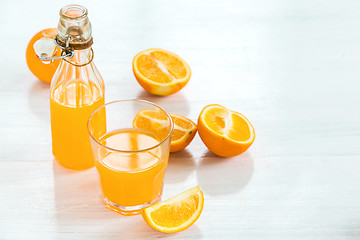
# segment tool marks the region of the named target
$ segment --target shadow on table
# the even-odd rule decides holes
[[[159,238],[164,239],[168,238],[175,239],[201,239],[202,237],[202,233],[196,222],[194,224],[187,229],[181,232],[169,234],[167,233],[162,233],[155,230],[149,227],[148,225],[144,224],[138,224],[142,226],[136,226],[136,228],[132,229],[128,229],[127,233],[111,234],[109,238],[105,238],[108,239],[157,239]]]
[[[238,156],[230,158],[225,158],[217,156],[209,151],[207,151],[201,158],[197,168],[197,176],[198,182],[203,191],[211,195],[217,195],[230,194],[236,192],[240,190],[246,186],[250,180],[253,174],[254,168],[253,160],[250,154],[246,152]]]
[[[141,99],[149,101],[154,103],[158,105],[163,108],[170,113],[171,113],[187,117],[189,113],[190,109],[189,105],[187,100],[181,92],[179,92],[169,96],[156,96],[149,93],[144,90],[137,95],[137,99]]]
[[[201,230],[195,225],[183,232],[172,234],[165,234],[152,229],[146,224],[141,215],[128,216],[124,216],[106,209],[103,203],[97,173],[95,168],[82,171],[75,171],[64,168],[57,163],[54,158],[53,166],[55,213],[56,230],[58,239],[64,239],[71,233],[71,237],[82,239],[130,239],[145,239],[164,238],[176,236],[182,239],[193,238],[201,238]]]
[[[55,204],[56,220],[61,223],[68,223],[74,221],[97,219],[112,217],[120,217],[122,216],[106,209],[103,204],[101,190],[98,181],[98,177],[95,168],[87,170],[79,171],[66,169],[58,164],[54,158],[53,164]]]
[[[49,110],[50,112],[49,101],[49,96],[50,84],[41,81],[37,79],[36,79],[33,84],[29,92],[28,96],[28,100],[29,106],[32,112],[38,117],[42,120],[47,121],[49,120],[49,115],[50,117]]]
[[[187,150],[183,150],[178,152],[172,153],[170,155],[168,165],[166,170],[165,181],[167,183],[178,183],[183,181],[187,176],[191,174],[191,172],[195,171],[195,162],[193,157],[191,153]]]

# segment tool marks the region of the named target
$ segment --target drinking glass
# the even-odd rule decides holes
[[[163,179],[169,156],[170,150],[171,137],[173,129],[173,123],[172,119],[168,113],[160,107],[153,103],[142,100],[120,100],[105,104],[94,111],[91,115],[88,121],[88,128],[93,155],[98,173],[106,207],[116,212],[126,215],[131,215],[140,213],[142,209],[158,202],[161,198],[163,186]],[[139,114],[142,116],[143,122],[147,127],[142,129],[134,127],[134,119]],[[142,114],[144,111],[154,113],[160,119],[154,121]]]

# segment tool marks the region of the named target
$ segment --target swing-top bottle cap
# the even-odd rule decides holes
[[[68,5],[60,9],[60,18],[58,26],[58,34],[56,40],[59,45],[63,47],[67,47],[67,41],[69,41],[68,44],[69,47],[75,50],[80,50],[85,49],[91,47],[93,42],[92,35],[92,31],[91,24],[87,16],[88,12],[86,8],[82,6],[78,5]]]

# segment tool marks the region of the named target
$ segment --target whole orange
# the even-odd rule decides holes
[[[43,30],[42,30],[33,36],[29,42],[26,49],[26,58],[27,64],[30,70],[36,77],[42,81],[49,83],[51,83],[51,80],[60,62],[60,59],[53,60],[49,63],[46,63],[38,59],[40,58],[36,55],[36,54],[33,46],[36,41],[44,37],[51,38],[55,38],[55,37],[57,33],[57,29],[55,28],[48,28]],[[61,49],[57,47],[56,48],[55,56],[60,56],[61,54]]]

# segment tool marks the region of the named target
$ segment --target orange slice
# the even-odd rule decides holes
[[[255,138],[255,132],[253,127],[247,118],[238,112],[229,110],[221,105],[207,105],[202,111],[198,119],[198,129],[200,137],[209,150],[217,155],[225,157],[230,157],[238,155],[246,151],[252,144]]]
[[[197,127],[196,124],[189,119],[182,116],[177,115],[173,114],[170,114],[173,120],[174,124],[174,128],[171,140],[171,147],[170,151],[172,152],[176,152],[184,149],[188,146],[195,136],[197,131]]]
[[[134,57],[133,64],[133,71],[136,79],[143,88],[150,93],[155,95],[166,96],[175,93],[184,87],[190,79],[191,71],[187,63],[176,54],[166,50],[160,49],[149,49],[139,53]]]
[[[154,205],[143,210],[142,216],[148,225],[154,229],[166,233],[171,233],[178,232],[184,230],[192,225],[199,217],[202,211],[204,202],[203,194],[198,185],[196,186],[165,201]]]
[[[185,149],[190,143],[193,139],[197,131],[197,127],[195,123],[185,117],[173,114],[169,114],[172,118],[174,123],[174,127],[171,139],[171,145],[170,152],[176,152]],[[165,121],[167,119],[166,115],[158,111],[152,110],[142,110],[137,113],[134,119],[133,124],[134,127],[146,130],[152,132],[157,135],[163,139],[165,138],[168,132],[168,129]]]

